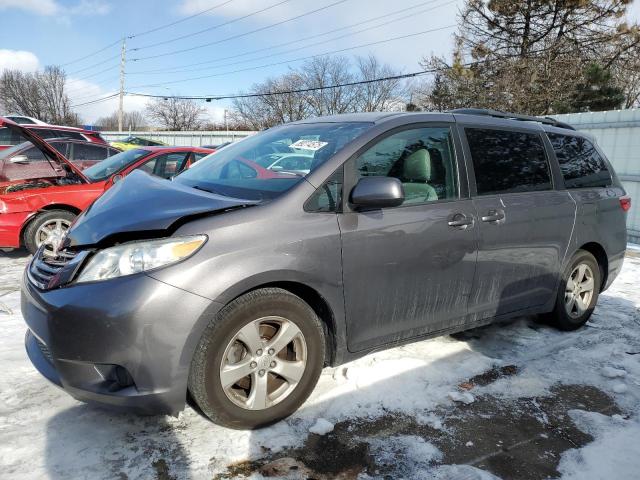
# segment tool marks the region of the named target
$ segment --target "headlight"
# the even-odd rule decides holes
[[[105,249],[100,251],[91,258],[78,277],[77,282],[85,282],[102,280],[129,275],[172,264],[191,256],[206,242],[207,237],[203,235],[198,235],[128,243]]]

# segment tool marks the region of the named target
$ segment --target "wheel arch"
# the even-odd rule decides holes
[[[594,242],[588,242],[579,247],[579,249],[584,250],[592,254],[595,258],[600,268],[601,277],[601,281],[600,290],[602,291],[607,283],[607,279],[609,270],[609,262],[607,254],[604,248],[600,243]]]
[[[264,288],[279,288],[299,297],[312,308],[322,323],[325,332],[325,344],[326,350],[325,365],[331,365],[335,362],[337,349],[337,327],[334,313],[328,301],[315,289],[301,282],[295,281],[274,281],[266,283],[260,284],[248,289],[235,297],[231,301],[252,291]]]
[[[24,236],[27,229],[32,222],[37,218],[39,214],[44,212],[56,210],[62,210],[70,212],[76,215],[80,214],[82,210],[75,206],[67,204],[61,204],[57,203],[55,204],[49,204],[41,207],[29,217],[27,221],[22,225],[20,232],[20,239],[21,245],[24,245]]]

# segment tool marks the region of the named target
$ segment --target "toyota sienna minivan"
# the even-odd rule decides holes
[[[366,113],[309,119],[268,129],[210,155],[170,181],[137,171],[117,183],[79,216],[51,257],[38,250],[25,271],[22,290],[22,311],[27,324],[26,348],[31,361],[44,376],[80,400],[151,413],[178,414],[189,398],[214,422],[233,428],[257,428],[292,414],[311,393],[324,366],[334,366],[376,350],[475,327],[514,316],[539,315],[562,330],[574,330],[588,321],[600,294],[612,283],[622,266],[626,243],[625,214],[631,203],[602,151],[591,138],[558,121],[470,108],[446,113]],[[291,153],[312,157],[308,173],[279,167],[275,176],[257,176],[246,163],[270,164]]]

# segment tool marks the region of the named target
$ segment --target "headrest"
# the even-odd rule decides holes
[[[411,154],[404,160],[403,169],[403,177],[409,181],[416,182],[429,182],[431,175],[431,160],[429,152],[423,148],[418,150],[417,150]]]

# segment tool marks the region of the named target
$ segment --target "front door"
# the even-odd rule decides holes
[[[470,321],[507,314],[544,304],[555,297],[559,270],[564,258],[574,222],[575,204],[566,191],[554,190],[551,170],[541,133],[529,130],[513,130],[479,127],[466,127],[464,131],[473,172],[470,180],[474,206],[477,212],[480,237],[476,275],[469,304]]]
[[[392,176],[401,179],[405,193],[405,201],[400,207],[369,211],[355,211],[347,206],[339,218],[342,242],[344,291],[349,350],[356,351],[437,331],[462,322],[467,311],[467,301],[472,287],[476,258],[477,230],[474,207],[471,200],[461,198],[460,186],[467,183],[459,174],[450,125],[426,126],[421,125],[392,132],[346,164],[345,172],[346,186],[352,186],[363,176]]]

